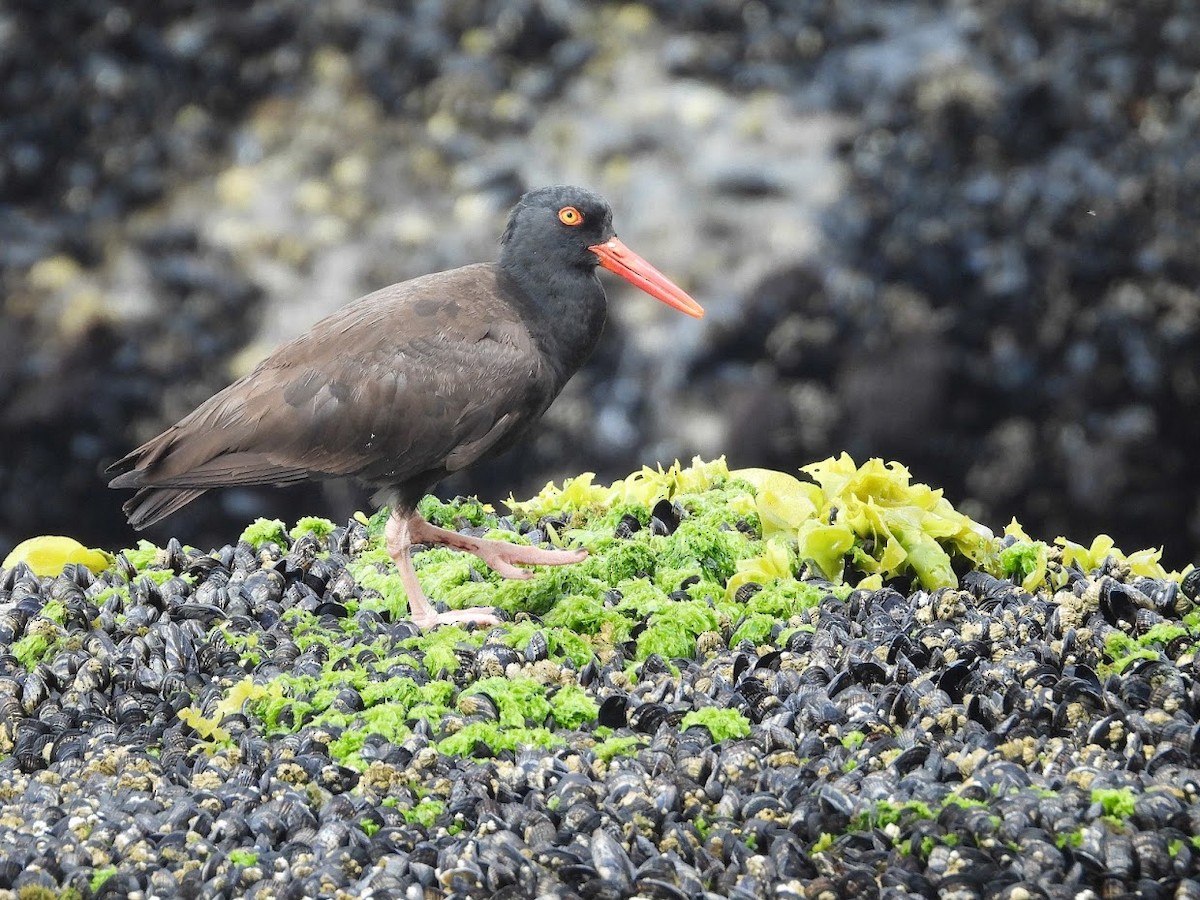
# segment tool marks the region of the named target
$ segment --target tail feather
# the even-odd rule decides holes
[[[137,489],[137,493],[122,506],[132,527],[142,529],[171,514],[210,489],[235,486],[297,483],[313,475],[303,454],[293,461],[295,454],[288,451],[297,440],[286,435],[271,444],[240,418],[243,404],[238,397],[222,391],[181,421],[106,468],[110,488]]]
[[[122,509],[126,513],[130,525],[139,531],[175,512],[205,492],[204,489],[178,489],[147,487],[141,487],[135,495],[123,505]],[[115,484],[117,478],[109,486],[121,486]],[[135,472],[128,475],[139,474]]]
[[[171,444],[174,428],[125,455],[105,469],[105,474],[111,477],[109,488],[136,488],[138,492],[121,506],[130,524],[136,529],[141,530],[173,513],[204,493],[205,488],[169,488],[157,486],[148,472]]]

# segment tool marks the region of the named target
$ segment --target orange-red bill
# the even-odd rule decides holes
[[[590,250],[598,256],[602,267],[620,276],[653,297],[690,316],[697,318],[703,317],[705,311],[696,301],[653,266],[627,247],[624,243],[614,236],[604,243],[591,246]]]

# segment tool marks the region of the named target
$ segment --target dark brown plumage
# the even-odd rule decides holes
[[[553,187],[527,193],[512,211],[497,263],[472,265],[395,284],[348,304],[266,358],[254,371],[213,396],[180,422],[112,465],[110,487],[138,489],[123,507],[133,527],[142,528],[174,512],[210,488],[258,484],[284,485],[318,478],[351,477],[379,488],[377,499],[393,506],[387,532],[389,550],[403,575],[413,618],[423,629],[450,621],[496,622],[493,612],[484,608],[436,613],[421,592],[407,551],[412,543],[440,543],[473,552],[505,577],[530,577],[522,565],[572,563],[585,557],[586,551],[563,552],[468,538],[432,526],[414,512],[417,501],[438,480],[512,444],[536,422],[593,349],[603,327],[607,301],[594,269],[602,264],[668,304],[698,318],[700,306],[616,239],[605,200],[578,187]]]

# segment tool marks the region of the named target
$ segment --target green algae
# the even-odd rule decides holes
[[[814,585],[798,581],[792,580],[778,580],[765,586],[741,605],[742,611],[748,615],[763,615],[785,621],[819,604],[825,592]],[[850,587],[846,586],[844,592],[833,592],[836,597],[840,593],[848,593]]]
[[[714,742],[720,742],[727,739],[748,737],[750,733],[750,724],[748,719],[737,710],[720,708],[709,706],[686,713],[680,724],[680,729],[685,730],[694,726],[704,727],[708,730]]]
[[[96,869],[93,874],[90,880],[89,887],[93,893],[97,893],[107,881],[117,874],[117,868],[112,865]]]
[[[456,529],[465,526],[481,527],[486,526],[495,526],[498,520],[493,507],[482,502],[476,497],[457,497],[450,501],[443,501],[431,495],[427,495],[418,504],[418,513],[432,523],[445,527]]]
[[[508,632],[500,639],[506,644],[522,651],[526,649],[535,635],[541,635],[546,638],[549,655],[553,658],[562,657],[580,667],[587,664],[594,657],[594,651],[586,639],[569,627],[547,627],[548,623],[540,624],[532,620],[526,619],[512,624],[508,627]]]
[[[598,758],[609,763],[615,756],[635,756],[640,748],[647,745],[649,741],[648,736],[636,735],[610,736],[594,746],[593,751]]]
[[[1099,667],[1100,674],[1106,677],[1110,674],[1119,674],[1126,668],[1139,660],[1159,660],[1160,653],[1144,646],[1136,639],[1120,631],[1113,631],[1106,636],[1104,643],[1104,655],[1112,662]]]
[[[545,727],[537,727],[521,729],[504,729],[494,723],[475,722],[464,726],[461,730],[438,742],[438,749],[449,756],[474,756],[500,753],[506,751],[515,751],[523,747],[538,747],[549,749],[567,745],[565,739],[555,734]]]
[[[298,518],[296,525],[287,533],[294,542],[309,533],[318,538],[324,538],[338,528],[333,522],[326,518],[311,516]]]
[[[1179,638],[1188,637],[1194,637],[1194,631],[1188,627],[1173,624],[1169,622],[1162,622],[1152,626],[1143,634],[1138,637],[1138,641],[1144,648],[1153,645],[1166,645]]]
[[[1046,582],[1047,571],[1049,562],[1050,548],[1044,541],[1019,540],[1001,551],[999,557],[999,577],[1009,578],[1018,583],[1027,591],[1033,591]]]
[[[408,823],[421,825],[427,829],[432,828],[436,822],[444,813],[444,802],[431,798],[422,798],[416,805],[408,808],[398,808],[398,810]]]
[[[646,628],[637,639],[636,659],[643,660],[655,653],[665,659],[693,658],[697,637],[704,632],[719,630],[719,620],[715,609],[700,601],[681,601],[650,615]]]
[[[404,648],[422,652],[422,666],[430,676],[437,677],[453,674],[459,670],[461,663],[456,651],[460,647],[477,647],[482,643],[484,636],[481,632],[469,633],[457,625],[447,625],[421,636],[408,639],[400,644]]]
[[[780,509],[757,510],[753,483],[730,476],[723,461],[643,471],[606,488],[585,477],[546,490],[540,501],[515,505],[518,515],[554,515],[566,523],[559,536],[563,544],[587,546],[591,555],[579,565],[536,569],[528,581],[504,581],[467,555],[439,547],[413,555],[425,591],[451,607],[492,606],[509,611],[517,620],[490,630],[495,638],[523,651],[537,633],[545,638],[550,658],[578,667],[630,640],[639,624],[632,665],[656,655],[666,661],[694,657],[700,634],[732,632],[732,641],[766,642],[779,625],[816,604],[827,590],[796,580],[799,562],[794,545],[778,535],[765,544],[753,534],[763,514],[778,524]],[[458,730],[438,738],[438,748],[447,753],[496,753],[523,745],[552,746],[560,742],[545,726],[573,729],[593,727],[599,709],[577,684],[551,689],[527,676],[482,679],[458,689],[451,681],[462,674],[462,652],[480,646],[489,633],[449,626],[403,641],[398,648],[374,648],[380,663],[366,668],[359,661],[364,647],[347,620],[341,633],[329,633],[315,616],[289,612],[285,617],[301,650],[320,645],[329,653],[321,676],[277,679],[249,699],[248,707],[272,729],[296,729],[307,723],[345,728],[330,750],[355,765],[367,733],[401,741],[418,721],[425,720],[437,731],[460,697],[485,692],[497,706],[497,722],[459,721]],[[367,520],[373,546],[348,563],[363,592],[356,606],[396,619],[409,614],[404,588],[381,539],[387,511]],[[496,531],[500,521],[488,506],[468,498],[449,502],[423,500],[422,512],[431,520],[454,526],[493,527],[493,536],[523,542],[517,533]],[[689,724],[703,724],[718,740],[747,733],[748,723],[736,711],[696,710]],[[617,538],[615,525],[628,516],[645,526],[655,503],[673,502],[679,525],[666,535],[644,528]],[[419,667],[430,680],[420,685],[410,677],[377,681],[372,672],[387,664]],[[350,714],[331,708],[338,692],[349,685],[359,690],[366,709]],[[265,521],[246,540],[281,540],[281,523]],[[760,588],[739,603],[729,581],[739,575]],[[303,519],[293,532],[320,530],[325,526]]]
[[[1096,788],[1091,791],[1091,801],[1100,805],[1104,816],[1118,822],[1134,816],[1136,796],[1131,788]]]
[[[571,516],[561,535],[564,545],[587,545],[590,557],[575,566],[536,568],[527,581],[504,581],[467,555],[440,548],[415,554],[415,564],[425,592],[450,607],[493,606],[518,618],[543,616],[548,644],[578,665],[626,639],[639,621],[647,623],[635,650],[640,661],[655,652],[667,658],[692,656],[698,634],[718,629],[723,618],[742,618],[736,606],[714,607],[740,564],[758,551],[757,541],[744,531],[753,506],[752,486],[730,479],[723,461],[643,471],[611,486],[596,485],[588,475],[570,481],[561,489],[550,486],[532,502],[511,504],[519,514]],[[351,563],[351,572],[368,591],[363,607],[398,616],[407,614],[407,603],[399,577],[382,547],[375,547]],[[645,527],[626,538],[615,537],[615,525],[625,516],[648,523],[654,503],[672,499],[683,515],[672,535],[655,534]],[[485,526],[499,522],[487,506],[460,498],[449,504],[431,500],[421,509],[430,517]],[[768,615],[772,609],[793,614],[818,599],[811,591],[801,590],[789,572],[789,582],[757,599],[754,614]],[[454,662],[443,647],[432,654],[434,664],[454,672]],[[493,535],[522,543],[517,534],[497,532]],[[675,596],[685,582],[688,601]]]
[[[1129,574],[1179,582],[1192,568],[1191,564],[1180,572],[1169,572],[1161,564],[1162,548],[1147,548],[1127,554],[1118,547],[1110,536],[1100,533],[1086,546],[1058,535],[1051,544],[1031,538],[1017,520],[1013,519],[1005,530],[1005,536],[1011,543],[983,565],[984,570],[998,577],[1007,577],[1019,582],[1023,589],[1032,593],[1040,589],[1059,590],[1068,583],[1068,568],[1090,573],[1100,571],[1109,561],[1129,568]]]
[[[588,723],[595,721],[599,712],[599,707],[579,684],[572,683],[560,687],[550,698],[554,718],[557,726],[569,729],[577,729]]]
[[[510,496],[506,504],[515,514],[534,521],[545,516],[597,511],[611,512],[632,507],[650,508],[661,499],[671,500],[682,494],[699,494],[728,480],[731,475],[723,458],[706,463],[697,457],[686,468],[677,461],[668,469],[644,467],[638,472],[607,486],[594,484],[595,473],[585,473],[565,481],[561,487],[549,482],[539,494],[527,501],[517,501]],[[648,517],[639,520],[646,522]]]
[[[438,743],[445,753],[473,754],[484,748],[491,753],[528,745],[557,746],[562,742],[545,727],[552,717],[556,727],[574,729],[595,721],[599,708],[583,689],[573,683],[551,689],[527,676],[484,678],[460,690],[454,683],[436,676],[424,685],[406,676],[376,682],[365,668],[352,663],[344,648],[333,646],[322,676],[280,676],[265,684],[242,689],[241,697],[250,712],[260,718],[269,730],[296,730],[306,724],[334,725],[345,730],[331,745],[331,753],[351,766],[363,767],[359,753],[368,734],[376,734],[397,743],[410,733],[416,720],[424,719],[437,729],[462,698],[477,693],[487,694],[495,704],[498,714],[496,722],[473,722]],[[455,659],[454,648],[477,637],[450,627],[403,643],[423,645],[416,649],[430,675],[444,675],[449,667],[443,660]],[[348,686],[358,688],[365,710],[353,713],[337,712],[331,707],[339,691]],[[393,662],[400,657],[390,657],[381,663]]]
[[[752,614],[745,617],[739,624],[729,641],[729,646],[736,646],[744,640],[756,645],[764,644],[778,624],[778,620],[772,616],[761,614]]]
[[[45,658],[56,643],[43,634],[29,634],[11,643],[11,653],[26,670],[30,670]]]
[[[130,564],[139,572],[146,570],[157,562],[164,551],[145,539],[140,539],[136,547],[124,549],[122,553]]]
[[[569,631],[584,639],[599,638],[610,645],[628,640],[635,622],[623,615],[614,605],[607,605],[603,599],[584,594],[572,594],[563,597],[544,617],[543,622],[550,630],[559,629]]]
[[[498,712],[498,723],[502,728],[515,729],[524,728],[527,724],[542,725],[551,713],[551,705],[546,695],[546,687],[528,676],[518,676],[510,678],[496,676],[482,679],[463,691],[463,696],[478,693],[486,694],[495,702]]]
[[[251,866],[256,864],[258,860],[258,853],[254,851],[250,850],[236,848],[231,850],[228,855],[229,860],[233,865],[243,867]]]
[[[287,536],[287,529],[285,523],[279,519],[268,519],[260,517],[247,527],[240,536],[240,540],[245,541],[256,549],[260,549],[266,543],[286,544]]]

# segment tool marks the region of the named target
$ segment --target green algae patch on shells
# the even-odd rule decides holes
[[[749,720],[741,713],[736,710],[719,708],[709,706],[685,714],[680,724],[680,729],[684,731],[693,726],[703,727],[707,730],[715,743],[734,738],[746,738],[751,733]]]
[[[1147,646],[1138,639],[1119,631],[1113,631],[1104,640],[1104,654],[1106,661],[1099,666],[1102,673],[1120,675],[1125,669],[1141,660],[1155,661],[1161,658],[1158,651]]]
[[[336,530],[338,526],[327,518],[312,516],[308,516],[299,518],[295,525],[287,532],[292,541],[298,540],[306,534],[310,534],[318,538],[323,538]]]
[[[1096,788],[1091,791],[1092,802],[1100,805],[1104,815],[1118,825],[1135,814],[1136,794],[1128,788]]]
[[[1087,546],[1059,535],[1052,543],[1031,538],[1015,517],[1005,529],[1004,545],[996,557],[984,564],[983,568],[998,577],[1010,578],[1019,583],[1024,590],[1032,592],[1044,587],[1055,591],[1063,587],[1070,581],[1070,571],[1089,572],[1099,570],[1108,562],[1117,563],[1127,568],[1130,574],[1142,577],[1179,582],[1192,570],[1191,564],[1179,572],[1169,572],[1161,565],[1162,548],[1147,548],[1129,553],[1122,551],[1108,534],[1098,534]]]
[[[514,514],[533,520],[548,515],[612,509],[633,506],[648,507],[661,499],[671,499],[679,495],[701,493],[727,480],[730,474],[723,457],[709,463],[696,457],[687,468],[676,462],[666,470],[659,466],[655,470],[645,465],[640,471],[606,486],[594,484],[595,474],[588,472],[566,480],[561,487],[549,482],[535,497],[520,502],[510,496],[506,504]]]
[[[597,758],[607,763],[618,756],[633,756],[648,743],[649,739],[642,735],[624,735],[622,736],[610,736],[596,744],[592,749]]]
[[[549,655],[553,657],[562,657],[581,667],[593,658],[593,650],[586,640],[574,631],[570,625],[563,627],[546,627],[547,622],[539,623],[530,619],[515,622],[508,626],[508,632],[503,638],[504,643],[524,652],[538,636],[545,638]]]
[[[426,495],[418,504],[417,512],[432,523],[449,528],[457,528],[465,525],[480,527],[494,522],[496,518],[494,508],[474,497],[457,497],[450,501],[443,501],[432,495]]]
[[[260,517],[247,527],[240,536],[240,540],[245,542],[257,549],[269,542],[280,544],[286,543],[288,530],[284,522],[279,519],[269,519]]]
[[[107,881],[117,874],[117,867],[111,865],[95,869],[95,870],[89,881],[89,887],[93,893],[98,893]]]
[[[456,625],[448,625],[427,634],[405,640],[401,645],[404,648],[421,651],[423,669],[432,677],[440,677],[443,673],[452,674],[460,669],[460,662],[455,649],[461,646],[476,646],[483,641],[483,634],[476,632],[470,633]]]
[[[708,605],[699,601],[673,602],[669,608],[661,608],[649,617],[646,628],[638,638],[635,659],[642,661],[655,654],[667,659],[693,656],[697,638],[700,634],[717,630],[719,626],[718,612]]]
[[[148,570],[157,571],[162,570],[152,570],[151,567],[156,565],[162,558],[163,552],[160,548],[145,539],[140,539],[135,547],[124,549],[121,553],[137,572],[144,572]]]
[[[258,854],[252,851],[240,850],[234,850],[229,853],[229,860],[235,865],[244,867],[256,864],[258,860]]]
[[[499,716],[498,725],[507,728],[524,728],[528,722],[541,723],[550,715],[551,707],[546,695],[546,687],[528,677],[519,676],[515,678],[494,677],[481,680],[462,692],[465,697],[475,693],[486,693],[496,704]]]
[[[29,634],[15,641],[11,646],[11,652],[19,664],[26,670],[31,670],[39,663],[43,661],[57,645],[55,641],[43,634]]]
[[[40,577],[55,576],[61,573],[67,564],[81,564],[94,573],[102,572],[112,563],[112,557],[104,551],[88,548],[72,537],[57,535],[43,535],[26,539],[15,546],[0,565],[0,568],[10,569],[21,563],[26,564],[34,574]]]
[[[842,581],[847,561],[859,574],[887,579],[910,571],[926,589],[958,586],[951,555],[957,553],[980,565],[996,551],[992,533],[955,509],[940,491],[912,481],[909,471],[901,464],[872,458],[860,466],[846,453],[801,468],[815,484],[791,483],[777,474],[754,469],[730,473],[759,486],[759,520],[769,523],[771,533],[794,535],[800,556],[832,580]]]
[[[406,809],[402,809],[401,813],[407,822],[418,824],[427,829],[432,828],[435,822],[440,818],[444,811],[444,805],[442,801],[431,798],[423,798],[415,805]]]
[[[565,746],[565,740],[544,727],[537,727],[521,729],[504,729],[493,723],[474,722],[467,725],[459,731],[439,741],[437,745],[440,751],[450,756],[470,757],[480,755],[481,748],[493,754],[532,747],[547,749]]]
[[[578,729],[596,720],[600,708],[583,688],[573,683],[561,687],[549,698],[556,725],[570,729]]]
[[[1016,540],[1000,552],[996,569],[999,576],[1012,579],[1021,585],[1024,590],[1032,592],[1046,582],[1051,553],[1051,546],[1042,541],[1036,541],[1025,538]],[[1014,519],[1005,534],[1014,534],[1020,529]]]

